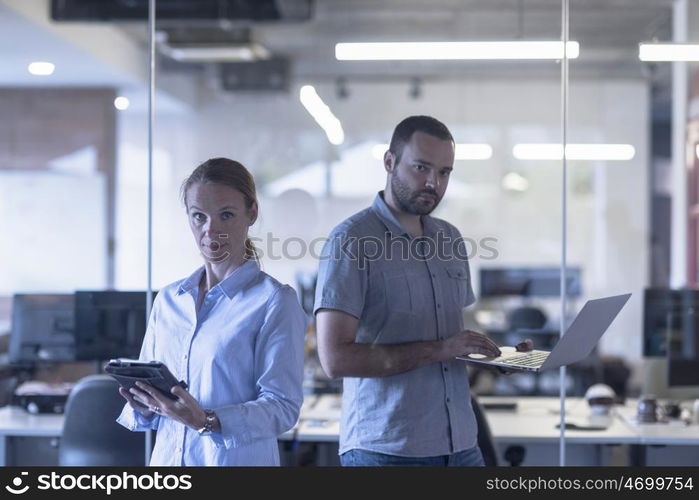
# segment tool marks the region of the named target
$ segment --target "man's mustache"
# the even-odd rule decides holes
[[[414,196],[417,197],[421,195],[430,195],[436,198],[438,198],[438,195],[436,191],[435,190],[431,190],[427,189],[419,192]]]

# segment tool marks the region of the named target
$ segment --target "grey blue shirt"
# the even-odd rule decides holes
[[[316,291],[315,312],[323,308],[342,311],[359,319],[356,343],[394,344],[445,339],[463,329],[462,309],[474,302],[466,246],[458,230],[451,224],[430,216],[422,216],[424,237],[414,239],[399,223],[384,201],[382,191],[370,207],[345,220],[332,231],[322,253]],[[367,378],[348,377],[344,379],[340,436],[340,455],[352,448],[408,457],[447,455],[476,446],[477,426],[471,405],[466,365],[463,361],[453,361],[429,364],[394,376]]]
[[[156,360],[164,362],[177,379],[185,381],[191,394],[204,408],[215,409],[221,423],[221,432],[202,436],[196,431],[170,418],[161,416],[146,419],[126,404],[117,421],[131,430],[157,429],[156,441],[150,464],[160,466],[199,465],[279,465],[277,437],[296,424],[302,402],[303,344],[307,319],[292,288],[279,282],[260,270],[256,262],[249,260],[208,291],[199,310],[195,308],[203,266],[187,278],[164,287],[157,296],[151,313],[140,356],[143,361]]]

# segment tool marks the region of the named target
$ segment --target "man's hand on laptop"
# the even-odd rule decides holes
[[[530,339],[526,339],[521,342],[515,345],[515,350],[518,352],[529,352],[533,350],[533,341]],[[497,367],[497,369],[500,373],[505,375],[509,375],[516,372],[515,370],[509,370],[501,367]]]
[[[464,330],[442,341],[442,351],[444,360],[450,360],[457,356],[465,356],[473,354],[477,354],[489,357],[497,357],[501,355],[501,351],[495,343],[484,334],[470,330]]]
[[[533,350],[533,341],[530,339],[526,339],[521,342],[515,345],[515,348],[517,352],[528,352]]]

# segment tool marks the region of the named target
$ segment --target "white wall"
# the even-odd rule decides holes
[[[153,181],[153,287],[157,289],[184,276],[200,265],[196,248],[192,243],[184,210],[179,200],[179,186],[184,177],[184,172],[191,171],[197,160],[194,154],[196,135],[189,126],[190,115],[183,113],[177,115],[167,114],[159,116],[155,127]],[[127,111],[119,114],[119,133],[117,161],[117,205],[116,288],[142,290],[146,288],[147,255],[147,127],[146,114],[140,112],[132,113]]]

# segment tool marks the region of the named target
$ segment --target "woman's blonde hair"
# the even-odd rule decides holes
[[[218,184],[230,187],[240,192],[244,196],[246,208],[251,209],[254,205],[258,204],[254,179],[250,172],[239,162],[226,158],[221,157],[207,160],[198,166],[182,184],[180,191],[182,202],[187,206],[186,193],[195,184]],[[258,260],[258,252],[249,237],[245,241],[245,258]]]

